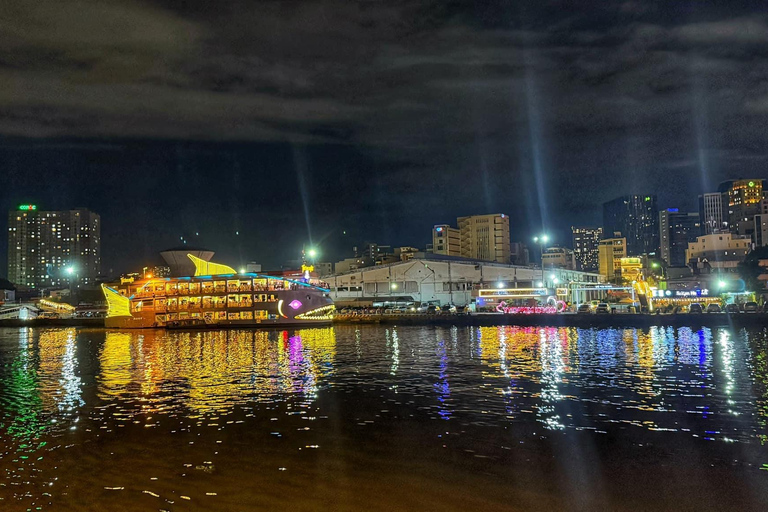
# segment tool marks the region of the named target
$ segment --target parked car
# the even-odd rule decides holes
[[[583,303],[578,306],[576,312],[578,314],[591,314],[592,310],[591,305],[587,303]]]
[[[725,306],[725,312],[731,314],[738,313],[740,312],[739,305],[734,303],[730,303]],[[709,309],[708,307],[708,311],[709,313]]]
[[[429,307],[431,306],[427,303],[421,303],[420,305],[416,307],[416,311],[419,313],[425,313],[429,312]]]
[[[467,307],[464,305],[458,305],[460,306],[456,306],[455,309],[456,314],[467,314],[468,312]]]
[[[446,304],[448,305],[443,305],[441,308],[441,313],[446,314],[455,313],[456,309],[455,305],[451,304]]]
[[[435,314],[439,311],[438,310],[437,306],[433,305],[429,305],[426,312],[429,314]]]
[[[720,313],[723,311],[722,310],[719,304],[715,303],[711,303],[707,305],[706,312],[709,313]]]
[[[598,314],[606,314],[610,313],[610,308],[607,303],[598,303],[598,304],[595,309],[595,313]]]
[[[744,304],[744,312],[747,313],[757,313],[759,309],[759,308],[757,303],[753,301],[749,301]]]
[[[702,305],[699,303],[691,303],[689,307],[689,313],[698,314],[704,313],[703,312]]]

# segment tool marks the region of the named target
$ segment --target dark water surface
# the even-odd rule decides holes
[[[119,511],[400,510],[768,510],[768,330],[606,329],[483,327],[441,328],[364,326],[289,331],[127,332],[81,329],[0,329],[0,511],[33,510]]]

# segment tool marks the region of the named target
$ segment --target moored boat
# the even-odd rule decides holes
[[[195,266],[195,275],[186,277],[152,278],[111,286],[101,285],[109,306],[105,324],[109,328],[152,328],[189,329],[226,326],[315,325],[330,324],[335,308],[328,289],[307,280],[297,280],[255,273],[238,273],[230,267],[205,261],[189,254]]]

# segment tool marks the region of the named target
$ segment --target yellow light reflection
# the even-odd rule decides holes
[[[291,333],[287,331],[208,331],[188,333],[153,330],[141,332],[108,332],[100,357],[102,371],[99,377],[99,392],[103,397],[132,399],[139,393],[143,412],[188,410],[195,416],[227,413],[237,405],[252,401],[273,401],[277,394],[297,394],[313,400],[323,377],[332,370],[335,357],[335,334],[332,328],[298,330]]]

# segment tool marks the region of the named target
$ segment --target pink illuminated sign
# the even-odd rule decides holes
[[[564,301],[558,301],[553,304],[549,304],[545,306],[507,306],[506,302],[501,301],[496,308],[497,312],[508,314],[553,314],[561,312],[565,310],[567,306]]]

